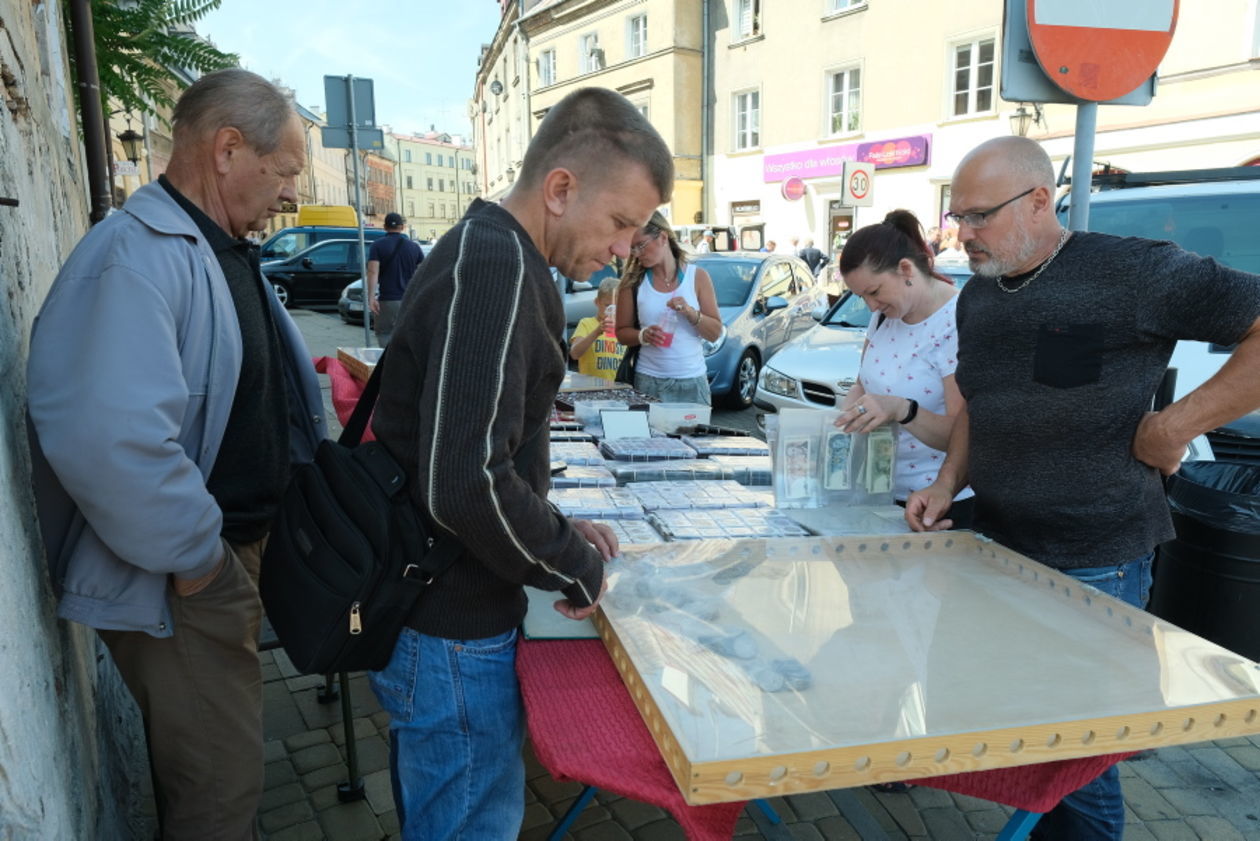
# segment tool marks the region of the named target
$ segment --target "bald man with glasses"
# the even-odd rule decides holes
[[[956,381],[967,404],[953,427],[946,460],[934,485],[909,497],[906,520],[918,531],[951,526],[943,517],[957,491],[970,484],[976,494],[975,529],[1024,554],[1141,608],[1149,594],[1153,548],[1175,536],[1160,478],[1176,471],[1191,439],[1260,407],[1260,278],[1185,251],[1172,243],[1065,230],[1054,212],[1054,168],[1039,144],[1025,138],[1009,137],[987,141],[965,157],[954,174],[950,214],[976,276],[961,290],[957,306],[959,349]],[[1060,841],[1121,840],[1125,814],[1116,767],[1067,797],[1038,823],[1031,838]],[[1148,412],[1177,340],[1183,338],[1239,346],[1214,378],[1159,413]]]

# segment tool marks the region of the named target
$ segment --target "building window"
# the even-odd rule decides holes
[[[406,189],[413,189],[413,177],[410,175],[406,175]]]
[[[434,202],[427,202],[427,214],[428,218],[434,218]]]
[[[404,158],[404,162],[408,163],[412,162],[412,154],[411,150],[404,150],[403,153]]]
[[[604,56],[603,51],[599,46],[597,33],[589,33],[581,36],[580,41],[580,65],[582,73],[589,73],[604,68]]]
[[[834,134],[855,132],[861,129],[861,116],[860,68],[853,68],[830,74],[829,93],[829,120],[830,132]]]
[[[867,0],[827,0],[827,13],[834,13],[857,7],[866,5]]]
[[[760,34],[759,6],[760,8],[760,0],[735,0],[735,11],[734,18],[736,26],[737,38],[750,38]]]
[[[434,181],[432,177],[428,177],[427,180],[427,190],[432,191],[434,188]]]
[[[415,205],[414,201],[408,201],[407,205],[407,209],[408,217],[415,217]]]
[[[746,91],[734,95],[734,110],[735,150],[741,150],[755,148],[760,145],[759,128],[760,119],[759,98],[759,91]]]
[[[438,178],[438,191],[443,193],[446,189],[444,179]]]
[[[643,57],[647,52],[647,15],[637,15],[630,18],[628,22],[628,45],[627,52],[628,58]]]
[[[950,114],[955,117],[992,111],[994,94],[994,63],[995,41],[991,38],[955,45],[952,55],[952,98]]]
[[[640,111],[644,118],[650,121],[649,104],[645,102],[643,103],[639,103],[635,105],[636,109]]]
[[[555,48],[541,51],[536,61],[539,87],[543,87],[551,85],[556,82],[556,53]]]
[[[431,153],[427,152],[425,154],[425,165],[432,165],[432,157]]]

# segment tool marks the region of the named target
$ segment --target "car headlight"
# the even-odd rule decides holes
[[[761,378],[761,387],[768,392],[789,397],[797,397],[799,384],[797,380],[787,376],[767,366],[763,371]]]
[[[721,350],[725,343],[727,338],[727,332],[724,325],[719,336],[713,341],[702,339],[701,343],[702,347],[703,355],[707,357],[715,354]]]

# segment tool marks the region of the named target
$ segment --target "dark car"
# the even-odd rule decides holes
[[[358,228],[324,226],[301,226],[281,229],[264,241],[260,247],[260,259],[264,261],[286,259],[318,243],[333,239],[358,239]],[[373,241],[384,236],[387,232],[380,228],[364,228],[364,238],[369,247]]]
[[[262,263],[261,270],[265,279],[272,284],[281,303],[287,307],[297,305],[335,305],[343,289],[352,281],[362,277],[358,239],[325,240],[286,259]]]
[[[752,404],[761,365],[783,345],[815,325],[815,310],[823,310],[827,303],[826,292],[803,262],[794,256],[764,253],[711,254],[696,256],[695,264],[706,271],[712,279],[724,329],[717,341],[703,343],[711,391],[715,399],[732,407],[744,408]]]

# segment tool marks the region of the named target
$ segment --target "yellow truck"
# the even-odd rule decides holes
[[[310,204],[299,206],[297,210],[297,227],[314,226],[358,228],[358,219],[353,207],[348,205],[317,205]]]

